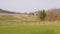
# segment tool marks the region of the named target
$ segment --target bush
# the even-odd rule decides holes
[[[46,16],[45,10],[43,10],[42,12],[41,10],[40,16],[40,20],[44,20]]]

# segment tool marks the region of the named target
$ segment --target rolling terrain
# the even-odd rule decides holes
[[[57,9],[55,9],[52,11],[53,10],[46,11],[47,17],[46,15],[45,21],[41,21],[37,19],[36,15],[29,14],[21,13],[22,14],[18,13],[8,12],[0,11],[0,34],[60,34],[60,20],[59,22],[60,16],[59,18],[60,12],[59,14],[60,10],[57,12]],[[55,11],[55,12],[54,13],[54,11]],[[58,17],[58,18],[57,19],[57,17]]]

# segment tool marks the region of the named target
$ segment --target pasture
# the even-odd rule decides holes
[[[58,25],[59,26],[55,25],[14,25],[16,26],[10,25],[12,26],[0,26],[0,34],[60,34],[60,26]]]
[[[31,15],[27,15],[15,14],[0,14],[0,34],[60,34],[60,23],[59,25],[60,22],[56,21],[57,22],[41,22],[34,17],[36,16]]]

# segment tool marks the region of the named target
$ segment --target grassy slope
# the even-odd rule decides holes
[[[10,25],[23,23],[35,23],[39,21],[37,20],[36,19],[34,16],[31,15],[27,16],[29,15],[19,14],[12,14],[0,13],[0,25],[3,25],[10,24]]]

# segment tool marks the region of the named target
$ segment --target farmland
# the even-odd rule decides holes
[[[35,16],[31,15],[18,14],[6,14],[0,13],[0,34],[60,34],[60,23],[59,25],[60,22],[57,21],[53,22],[42,22],[36,19]]]

